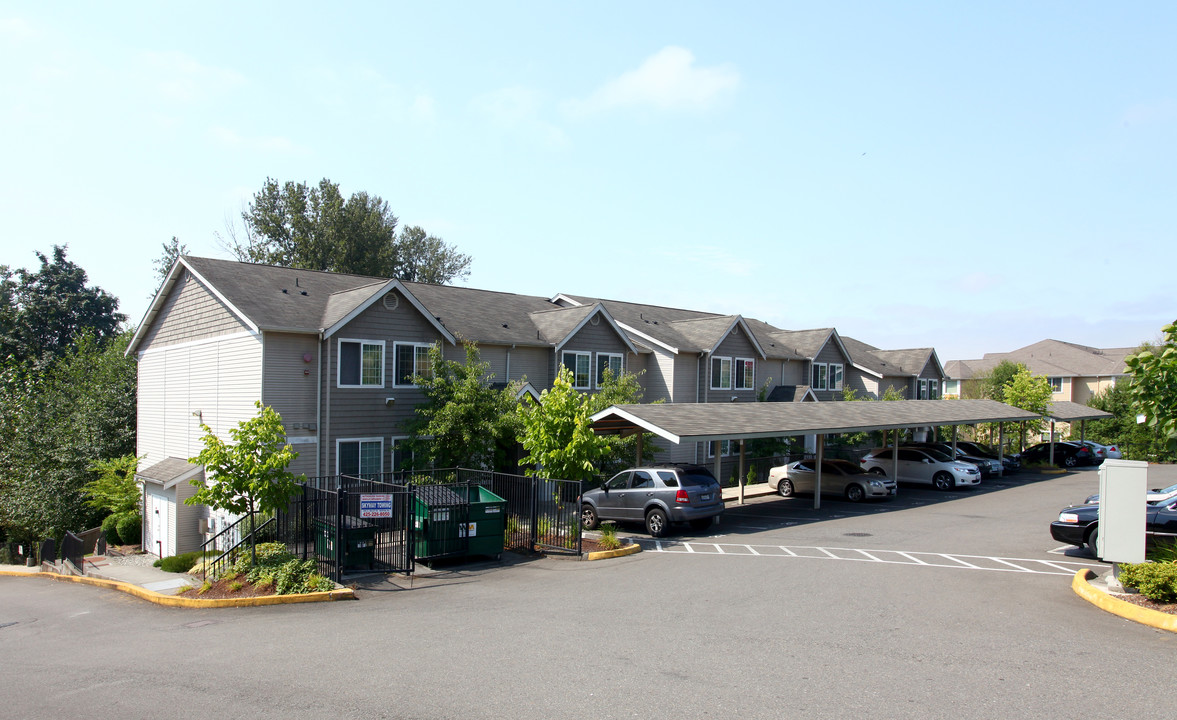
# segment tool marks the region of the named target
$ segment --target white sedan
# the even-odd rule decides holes
[[[867,499],[881,499],[895,495],[895,483],[891,480],[870,475],[855,464],[845,460],[831,459],[822,462],[822,493],[841,496],[852,502],[857,502]],[[783,497],[789,497],[799,492],[813,493],[816,483],[816,460],[803,460],[770,469],[767,483]]]

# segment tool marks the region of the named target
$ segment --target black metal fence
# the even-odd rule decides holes
[[[84,557],[83,540],[71,532],[67,531],[61,545],[61,555],[63,562],[67,562],[71,564],[74,570],[80,574],[84,574]]]

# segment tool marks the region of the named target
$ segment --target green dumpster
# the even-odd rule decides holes
[[[414,499],[415,558],[422,561],[471,555],[500,556],[503,549],[505,525],[505,500],[480,486],[427,486],[416,487]]]
[[[343,554],[341,560],[342,567],[365,567],[371,570],[374,566],[374,555],[377,527],[355,516],[344,516],[342,530]],[[335,558],[336,518],[328,516],[316,518],[316,554],[326,559]]]

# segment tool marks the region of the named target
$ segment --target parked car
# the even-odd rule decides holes
[[[865,499],[884,499],[896,494],[896,484],[893,480],[868,473],[858,465],[846,460],[832,459],[822,461],[822,493],[843,496],[851,502],[859,502]],[[813,493],[816,485],[816,460],[801,460],[786,465],[772,468],[768,476],[768,484],[783,497],[789,497],[800,492]]]
[[[1177,483],[1160,489],[1150,489],[1146,494],[1146,502],[1160,502],[1168,499],[1172,497],[1177,497]],[[1085,499],[1084,504],[1098,504],[1100,495],[1098,493],[1089,496]]]
[[[1104,445],[1100,443],[1088,440],[1082,440],[1081,443],[1086,445],[1096,452],[1101,459],[1122,459],[1122,454],[1115,445]]]
[[[629,469],[617,474],[598,488],[583,493],[581,511],[582,525],[587,529],[594,529],[604,520],[644,522],[647,532],[654,537],[664,537],[672,523],[688,523],[693,530],[704,530],[724,511],[722,492],[718,482],[709,470],[701,466],[679,465],[665,465]]]
[[[1054,464],[1060,467],[1075,467],[1079,465],[1089,465],[1095,462],[1095,456],[1089,447],[1076,443],[1059,441],[1054,443]],[[1028,448],[1021,453],[1021,460],[1023,464],[1027,464],[1040,462],[1044,463],[1049,462],[1051,442],[1037,444]]]
[[[955,460],[937,450],[925,448],[899,447],[898,452],[898,477],[894,479],[904,482],[930,484],[941,490],[949,490],[955,487],[978,485],[981,481],[980,472],[975,465]],[[889,477],[892,467],[892,448],[875,448],[860,460],[862,467],[869,472]]]
[[[954,454],[952,445],[948,443],[941,443],[926,442],[922,443],[904,443],[900,447],[932,448],[958,460],[976,465],[981,474],[982,480],[993,477],[1001,476],[1003,468],[1001,463],[995,458],[982,457],[969,453],[958,444]]]
[[[1021,468],[1019,454],[1002,454],[999,456],[996,450],[988,446],[978,443],[970,441],[957,441],[957,447],[963,450],[970,455],[1001,460],[1003,467],[1003,475],[1008,475],[1017,472]]]
[[[1093,555],[1099,559],[1096,547],[1098,531],[1098,504],[1067,507],[1060,512],[1057,520],[1050,524],[1051,537],[1057,541],[1081,547],[1086,544]],[[1153,546],[1160,543],[1172,543],[1177,537],[1177,495],[1156,503],[1148,503],[1145,518],[1146,545]]]

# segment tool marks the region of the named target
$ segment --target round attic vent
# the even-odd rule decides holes
[[[596,326],[600,324],[600,319],[599,315],[594,314],[589,321],[590,325]]]
[[[389,292],[384,296],[382,301],[385,308],[389,310],[395,310],[399,304],[399,296],[394,292]]]

